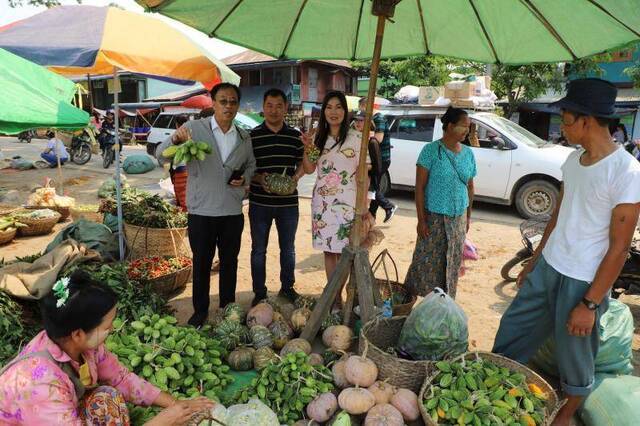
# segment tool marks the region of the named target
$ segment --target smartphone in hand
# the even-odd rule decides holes
[[[242,178],[244,173],[244,170],[240,169],[237,169],[233,171],[227,183],[230,184],[231,184],[232,181],[238,180]]]

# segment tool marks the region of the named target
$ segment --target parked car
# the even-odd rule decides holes
[[[167,138],[172,135],[175,130],[175,118],[179,115],[187,115],[190,120],[196,118],[201,110],[195,109],[179,109],[175,110],[170,110],[160,113],[155,120],[147,138],[146,150],[149,155],[155,156],[155,151],[158,145]],[[234,121],[239,127],[250,130],[259,125],[260,123],[245,114],[238,113]]]
[[[562,177],[561,167],[573,149],[545,141],[510,120],[488,112],[470,112],[470,119],[476,124],[480,147],[472,147],[477,163],[478,173],[475,179],[475,199],[495,204],[514,205],[521,216],[527,219],[543,215],[550,215],[557,205]],[[387,118],[391,133],[392,157],[390,172],[391,187],[401,189],[413,189],[415,185],[415,168],[407,166],[415,164],[420,152],[425,145],[441,138],[443,133],[440,118],[445,112],[443,108],[423,107],[415,106],[394,106],[386,107],[381,111]]]

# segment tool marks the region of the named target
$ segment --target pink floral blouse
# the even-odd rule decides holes
[[[78,414],[78,401],[72,381],[59,367],[48,359],[41,357],[31,357],[12,366],[0,377],[0,425],[66,425],[81,426],[82,422]],[[158,388],[139,377],[120,364],[116,357],[101,345],[96,349],[85,352],[83,356],[89,367],[92,383],[88,388],[100,385],[112,386],[121,392],[127,401],[139,405],[151,405],[161,392]],[[41,331],[23,350],[20,355],[47,350],[57,362],[69,362],[77,372],[81,367],[48,337],[45,331]]]

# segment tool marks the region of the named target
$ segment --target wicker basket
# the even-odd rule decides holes
[[[394,260],[386,248],[376,257],[372,265],[372,269],[374,276],[377,270],[382,266],[385,275],[385,279],[375,278],[377,286],[380,290],[381,295],[383,300],[392,298],[393,294],[402,294],[403,304],[392,304],[392,310],[393,316],[408,316],[417,300],[417,296],[410,293],[406,287],[399,281],[399,276],[397,266]],[[395,281],[390,280],[385,259],[387,258],[390,260],[395,272]]]
[[[48,209],[58,212],[60,215],[60,219],[59,217],[58,222],[64,222],[70,216],[71,212],[71,208],[69,207],[47,206],[26,206],[23,208],[31,210]]]
[[[8,215],[15,212],[19,210],[20,208],[15,206],[0,204],[0,216]]]
[[[55,212],[55,216],[48,218],[30,218],[21,216],[16,219],[27,227],[19,227],[19,235],[24,236],[29,236],[42,235],[49,234],[52,230],[55,225],[59,220],[61,216],[60,212]]]
[[[417,393],[434,363],[433,361],[413,361],[399,358],[385,350],[389,348],[395,348],[407,316],[387,318],[377,318],[368,322],[361,330],[359,342],[359,353],[362,354],[367,349],[367,357],[376,363],[379,371],[379,381],[388,379],[388,383],[395,386],[409,389]]]
[[[152,291],[167,299],[171,298],[185,288],[187,283],[190,281],[192,270],[192,266],[187,267],[179,270],[172,273],[149,280],[142,281],[146,284],[149,284]]]
[[[548,395],[545,405],[545,417],[544,422],[541,426],[547,426],[551,424],[555,418],[560,407],[558,396],[552,387],[541,377],[536,373],[527,367],[515,361],[500,355],[488,352],[468,352],[454,359],[453,361],[458,360],[463,358],[469,360],[476,359],[477,356],[500,367],[505,367],[512,371],[525,374],[527,383],[536,385]],[[438,376],[439,372],[432,370],[427,373],[428,375],[421,388],[418,400],[418,404],[425,426],[436,426],[439,424],[433,421],[422,403],[425,393],[433,381]]]
[[[76,221],[82,218],[92,222],[103,223],[103,218],[104,214],[100,212],[85,211],[76,209],[71,207],[71,216],[73,221]]]
[[[17,228],[11,227],[4,230],[0,231],[0,245],[6,244],[10,242],[15,238],[17,232]]]
[[[145,256],[168,256],[175,257],[183,254],[186,250],[184,243],[187,233],[187,227],[165,229],[142,227],[125,223],[124,226],[124,232],[131,258],[137,258]]]

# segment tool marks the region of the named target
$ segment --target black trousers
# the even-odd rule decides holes
[[[235,294],[237,278],[238,255],[240,250],[242,233],[244,225],[244,215],[213,217],[188,214],[188,233],[191,249],[193,253],[193,293],[192,300],[195,313],[206,315],[209,308],[210,277],[212,264],[215,254],[216,246],[219,251],[218,256],[220,261],[219,282],[220,308],[235,301]]]
[[[382,168],[380,176],[374,186],[375,194],[375,199],[370,201],[370,206],[369,210],[375,219],[378,208],[381,207],[385,210],[389,210],[394,207],[393,203],[386,199],[385,195],[380,189],[380,180],[385,173],[387,173],[388,169],[391,163],[385,160],[382,164]]]

